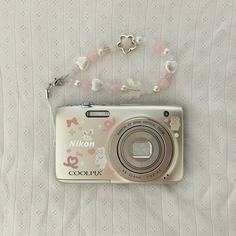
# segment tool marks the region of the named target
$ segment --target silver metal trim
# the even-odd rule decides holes
[[[117,42],[117,46],[123,53],[124,54],[126,55],[135,49],[136,49],[137,45],[135,39],[136,38],[132,35],[121,35],[118,44]],[[127,50],[123,47],[122,46],[122,40],[123,38],[127,38],[131,39],[132,47],[131,47]]]

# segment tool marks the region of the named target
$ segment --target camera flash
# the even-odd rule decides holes
[[[94,117],[97,118],[108,117],[110,116],[110,112],[105,110],[90,110],[85,113],[86,115],[86,117],[92,117],[90,118]]]

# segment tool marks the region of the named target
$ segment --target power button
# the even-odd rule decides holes
[[[90,102],[85,102],[80,105],[83,107],[92,107],[94,105]]]

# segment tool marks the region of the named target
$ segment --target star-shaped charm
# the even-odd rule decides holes
[[[121,49],[124,54],[127,54],[135,49],[136,49],[136,44],[134,36],[130,35],[121,35],[120,38],[119,42],[117,43],[117,47]]]

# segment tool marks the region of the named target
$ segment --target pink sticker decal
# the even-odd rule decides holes
[[[77,125],[79,124],[76,118],[77,117],[74,117],[71,119],[66,120],[67,127],[71,127],[72,124]]]
[[[102,130],[104,131],[108,131],[113,127],[116,122],[116,120],[113,116],[112,118],[106,120],[104,123]]]
[[[72,137],[76,132],[76,131],[72,129],[70,129],[69,133]]]
[[[92,155],[95,153],[95,148],[89,148],[88,151],[89,154]]]
[[[78,164],[77,166],[79,160],[78,159],[76,156],[68,156],[67,158],[67,162],[65,163],[66,162],[63,163],[64,165],[75,169],[76,168],[78,168]]]

